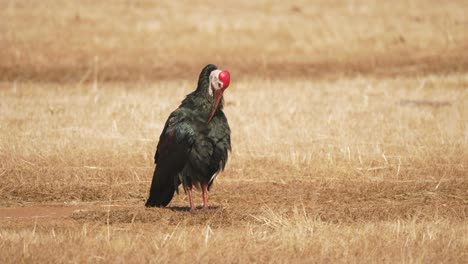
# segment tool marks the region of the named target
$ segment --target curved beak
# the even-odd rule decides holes
[[[213,107],[208,119],[207,123],[209,124],[213,117],[214,117],[214,113],[215,114],[219,104],[223,96],[224,89],[215,89],[214,92],[213,96],[214,102]]]

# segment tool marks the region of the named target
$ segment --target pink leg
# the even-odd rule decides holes
[[[208,191],[208,185],[207,183],[203,183],[202,185],[203,199],[203,208],[204,210],[208,209],[208,197],[207,199],[208,193],[207,195]]]
[[[192,195],[192,186],[190,186],[186,188],[188,189],[187,190],[189,198],[190,207],[190,211],[193,212],[195,211],[194,203]]]

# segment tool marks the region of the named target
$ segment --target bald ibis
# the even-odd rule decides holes
[[[155,161],[156,167],[154,172],[146,207],[155,207],[168,206],[175,192],[178,192],[178,186],[182,183],[184,191],[188,194],[191,212],[195,210],[192,192],[192,186],[201,186],[203,197],[203,209],[208,209],[208,202],[207,193],[218,173],[224,169],[228,159],[228,153],[231,149],[230,134],[230,128],[223,110],[223,93],[230,83],[230,75],[228,71],[218,70],[215,65],[209,64],[200,72],[197,89],[186,96],[179,107],[171,113],[160,136],[155,155]]]

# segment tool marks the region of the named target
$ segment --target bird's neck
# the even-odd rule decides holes
[[[214,104],[214,100],[212,96],[207,93],[199,92],[201,91],[197,90],[187,95],[180,107],[189,109],[197,113],[201,117],[207,120],[212,110]],[[224,99],[221,99],[220,103],[218,104],[217,111],[221,111],[223,108]]]
[[[212,71],[217,69],[216,65],[209,64],[204,68],[200,74],[198,82],[197,89],[188,95],[183,101],[180,107],[187,108],[191,110],[196,112],[201,118],[208,119],[213,107],[214,101],[213,95],[210,91],[210,80],[209,76]],[[223,106],[223,99],[222,99],[218,106],[217,111],[222,110]]]

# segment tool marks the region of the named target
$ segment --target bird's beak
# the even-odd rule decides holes
[[[214,92],[213,96],[214,102],[212,110],[209,116],[208,121],[207,123],[209,124],[213,117],[223,96],[224,89],[215,89]]]

